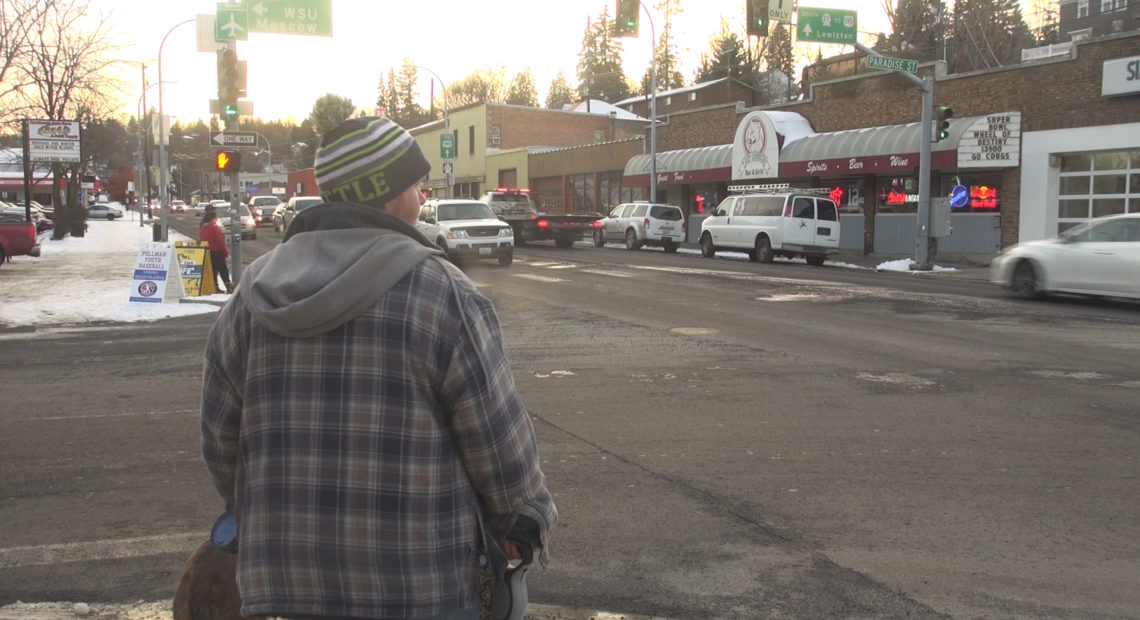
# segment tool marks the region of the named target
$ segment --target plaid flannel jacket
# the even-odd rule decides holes
[[[460,271],[443,259],[432,257],[413,269],[373,307],[333,331],[307,338],[288,338],[267,331],[244,310],[241,288],[223,309],[209,335],[205,358],[201,421],[203,455],[217,491],[236,511],[239,540],[239,581],[245,615],[322,615],[385,618],[430,615],[477,606],[477,502],[485,505],[490,536],[500,540],[521,513],[540,523],[544,541],[557,514],[539,465],[533,428],[513,381],[493,306]]]

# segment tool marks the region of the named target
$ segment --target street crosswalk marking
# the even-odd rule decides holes
[[[537,274],[515,273],[517,277],[550,283],[561,282],[566,282],[564,279],[551,276],[546,276]]]
[[[607,271],[596,269],[582,269],[581,272],[586,273],[608,276],[623,278],[629,278],[633,277],[633,274],[626,272]]]

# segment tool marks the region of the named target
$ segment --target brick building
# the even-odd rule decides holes
[[[1112,212],[1140,211],[1140,32],[1129,32],[1076,42],[1067,54],[984,71],[947,75],[941,62],[922,63],[918,74],[933,76],[935,104],[953,107],[950,138],[934,145],[932,155],[932,196],[953,196],[952,236],[944,240],[952,253],[988,254],[1014,242],[1047,237],[1088,218]],[[730,183],[785,183],[832,189],[843,210],[843,247],[871,252],[913,251],[917,204],[917,164],[921,141],[922,93],[897,74],[865,69],[858,74],[815,83],[802,101],[754,109],[737,102],[669,114],[658,127],[657,201],[680,205],[692,216],[724,197]],[[563,205],[547,200],[550,210],[573,210],[590,204],[603,210],[616,199],[647,198],[651,189],[643,170],[648,150],[639,151],[641,140],[626,141],[619,145],[597,144],[529,154],[530,184],[554,194],[554,188],[563,187]],[[776,164],[759,177],[753,168],[744,175],[739,165],[746,146],[745,125],[776,149]],[[621,148],[631,154],[618,185],[615,173]],[[799,117],[811,129],[803,136]]]

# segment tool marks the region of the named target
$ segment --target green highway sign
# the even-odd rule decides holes
[[[872,55],[867,57],[867,67],[873,69],[879,69],[895,71],[903,71],[913,73],[917,73],[919,63],[915,60],[908,59],[894,58]]]
[[[322,36],[332,36],[331,0],[242,0],[241,6],[249,12],[249,32]]]
[[[841,44],[852,44],[857,42],[857,13],[850,10],[798,7],[797,40],[811,42]]]
[[[455,152],[455,148],[454,135],[450,133],[442,133],[440,136],[440,156],[442,160],[454,159],[456,155]]]
[[[238,5],[223,3],[217,3],[215,26],[215,41],[247,40],[249,31],[248,22],[248,14],[245,9]]]

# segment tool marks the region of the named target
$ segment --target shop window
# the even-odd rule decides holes
[[[1100,175],[1093,177],[1093,193],[1098,194],[1106,194],[1125,193],[1127,190],[1127,175],[1123,174],[1113,174],[1109,175]]]
[[[594,197],[595,181],[593,174],[582,174],[567,176],[568,192],[572,202],[572,213],[592,213],[596,210]]]
[[[1069,154],[1061,156],[1061,166],[1060,170],[1062,173],[1084,171],[1091,170],[1092,162],[1091,156],[1084,154]]]
[[[877,206],[877,213],[917,213],[918,201],[918,185],[916,180],[910,176],[905,178],[892,178],[880,179],[878,187],[879,191]]]

